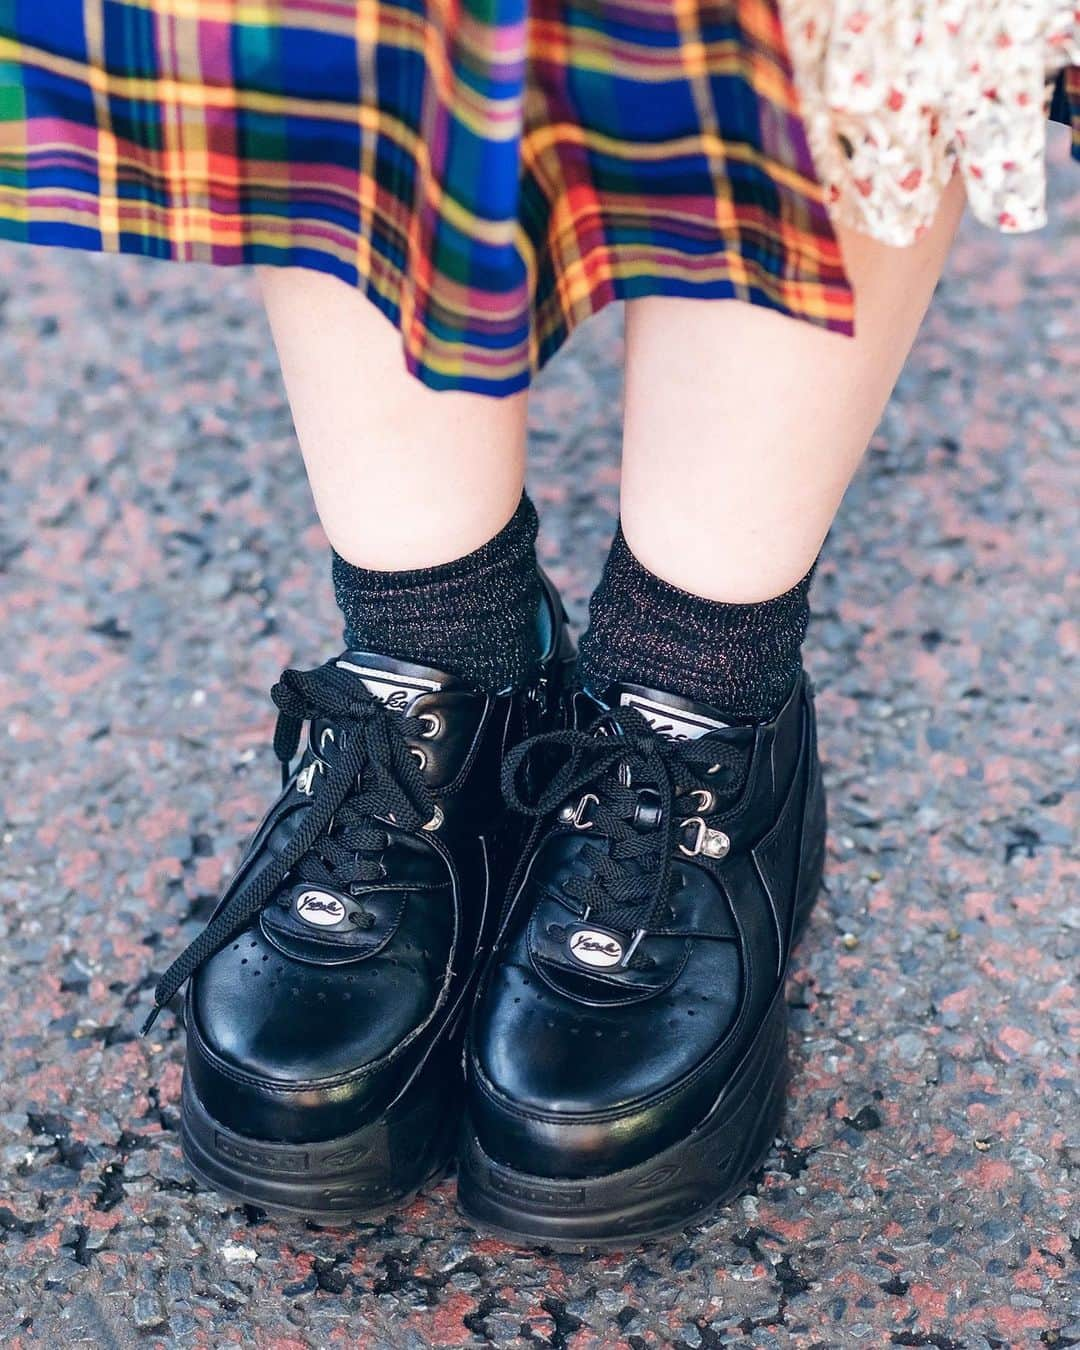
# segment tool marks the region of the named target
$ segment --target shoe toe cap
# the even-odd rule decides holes
[[[272,946],[256,927],[211,958],[192,981],[189,998],[188,1068],[201,1101],[212,1116],[230,1128],[253,1136],[313,1139],[335,1133],[343,1121],[358,1124],[366,1109],[377,1110],[391,1089],[396,1069],[387,1059],[427,1019],[439,989],[427,962],[420,954],[384,954],[338,967],[302,963],[288,958]]]
[[[716,1046],[730,1022],[731,1010],[705,996],[697,980],[680,981],[678,987],[635,1003],[586,1004],[549,987],[530,969],[509,961],[496,969],[475,1017],[469,1060],[469,1116],[481,1147],[494,1159],[528,1173],[553,1177],[598,1175],[637,1164],[666,1146],[689,1127],[704,1101],[693,1074]]]

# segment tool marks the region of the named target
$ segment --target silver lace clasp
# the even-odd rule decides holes
[[[557,818],[563,823],[568,824],[579,830],[586,830],[592,828],[593,822],[586,819],[585,814],[589,806],[598,804],[599,799],[595,794],[585,793],[573,807],[567,806],[560,810]]]
[[[627,969],[641,942],[646,935],[646,929],[640,928],[635,931],[618,964],[620,969]]]
[[[302,795],[311,796],[314,790],[314,779],[316,772],[321,773],[325,771],[325,764],[321,759],[316,759],[297,775],[296,782],[296,788]]]
[[[729,853],[731,846],[730,837],[723,831],[709,827],[701,816],[695,816],[682,821],[682,829],[694,828],[694,836],[689,844],[681,841],[678,846],[680,851],[684,856],[691,857],[702,855],[715,860],[723,859]]]

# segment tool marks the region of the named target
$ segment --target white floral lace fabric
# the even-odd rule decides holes
[[[779,0],[810,145],[834,220],[894,245],[910,245],[933,220],[942,193],[955,171],[963,176],[970,209],[981,222],[1005,231],[1027,231],[1045,224],[1046,108],[1053,79],[1067,65],[1080,65],[1080,6],[1060,0]]]

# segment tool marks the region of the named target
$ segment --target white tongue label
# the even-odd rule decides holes
[[[418,695],[437,691],[442,687],[439,682],[361,666],[344,660],[338,660],[337,667],[359,675],[372,695],[392,711],[405,712]]]
[[[633,693],[623,692],[620,697],[620,706],[633,708],[639,712],[659,734],[673,740],[695,740],[714,730],[730,725],[722,721],[646,699]]]

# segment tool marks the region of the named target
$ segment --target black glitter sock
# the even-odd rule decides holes
[[[432,666],[458,676],[474,688],[490,692],[525,684],[539,657],[537,623],[541,594],[535,551],[538,522],[532,502],[524,495],[514,517],[492,540],[461,559],[429,568],[385,572],[356,567],[333,552],[332,572],[337,601],[346,621],[345,641],[352,648]]]
[[[637,684],[713,705],[735,722],[767,721],[778,712],[792,687],[801,665],[800,650],[809,620],[808,591],[814,568],[788,592],[760,603],[736,604],[711,601],[674,587],[646,569],[632,553],[619,526],[599,584],[589,603],[590,625],[580,644],[580,677],[583,684],[598,694],[617,681]]]

